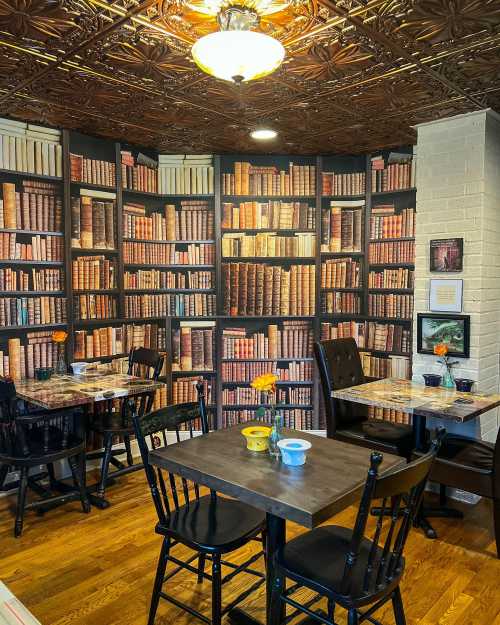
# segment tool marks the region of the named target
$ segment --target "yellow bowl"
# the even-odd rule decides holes
[[[241,433],[246,439],[248,450],[261,452],[262,451],[267,451],[269,446],[269,436],[271,431],[271,427],[259,426],[251,426],[243,429]]]

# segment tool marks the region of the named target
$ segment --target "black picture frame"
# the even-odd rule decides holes
[[[455,238],[437,239],[430,240],[429,248],[430,256],[430,272],[437,273],[459,273],[463,271],[463,238]]]
[[[434,313],[417,313],[417,352],[423,354],[434,354],[433,348],[433,344],[444,342],[448,345],[450,356],[462,358],[470,358],[470,315],[465,315]],[[460,332],[459,348],[453,347],[453,342],[450,338],[449,332],[453,332],[453,322],[457,323],[457,328],[455,332],[455,337]],[[428,332],[430,326],[434,326],[435,339],[430,336]],[[439,324],[440,320],[442,323],[440,328]]]

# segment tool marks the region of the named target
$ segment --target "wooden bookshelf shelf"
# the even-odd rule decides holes
[[[216,317],[217,319],[226,320],[252,320],[261,319],[278,320],[282,319],[287,320],[299,320],[314,319],[316,315],[264,315],[242,316],[221,315]]]
[[[272,257],[266,256],[227,256],[222,258],[222,262],[237,262],[241,261],[264,262],[304,262],[306,261],[313,262],[316,260],[316,256],[310,257],[299,256],[295,257],[280,257],[276,256]]]
[[[396,268],[400,267],[403,268],[414,269],[415,266],[414,263],[397,262],[395,263],[369,263],[369,267],[372,268]]]
[[[44,329],[49,329],[61,327],[65,327],[69,324],[66,322],[61,323],[36,324],[20,325],[0,326],[0,331],[4,332],[7,331],[28,331]]]
[[[207,289],[194,289],[190,288],[180,289],[156,289],[152,288],[148,289],[129,289],[125,288],[124,291],[125,294],[135,294],[146,293],[150,294],[173,293],[204,293],[211,294],[215,293],[215,288]]]
[[[294,201],[299,201],[309,199],[316,199],[316,195],[252,195],[231,195],[223,194],[221,197],[223,201],[227,199],[232,200],[238,200],[242,201],[249,200],[257,201],[262,200],[275,200],[284,199]]]
[[[216,195],[212,194],[163,194],[152,192],[136,190],[126,188],[122,188],[122,193],[153,198],[158,200],[167,199],[214,199]]]
[[[368,289],[370,293],[391,294],[413,294],[413,289],[402,289],[380,288],[373,288],[369,287]]]
[[[364,252],[360,251],[352,252],[336,252],[326,251],[322,251],[320,252],[321,256],[334,257],[343,257],[360,256],[360,257],[364,256]]]
[[[317,229],[282,228],[222,228],[222,234],[227,234],[246,233],[250,234],[269,233],[284,233],[307,234],[315,234]]]
[[[314,384],[314,381],[310,380],[311,381],[296,381],[280,380],[276,382],[276,386],[310,386]],[[239,386],[250,386],[251,382],[249,381],[240,381],[222,380],[222,385]]]
[[[386,356],[390,356],[411,357],[411,353],[394,351],[392,350],[383,350],[371,348],[361,348],[360,346],[359,351],[362,352],[368,352],[376,354],[380,354]]]
[[[389,195],[398,194],[415,193],[417,188],[413,187],[408,188],[404,189],[399,189],[387,191],[374,191],[371,193],[372,197],[377,197]]]
[[[215,240],[211,239],[203,240],[202,239],[196,240],[180,240],[182,239],[174,240],[167,240],[157,239],[153,240],[147,239],[140,239],[127,237],[123,237],[123,241],[129,242],[144,243],[151,243],[174,244],[214,244]]]
[[[371,316],[367,316],[366,319],[372,321],[392,323],[412,323],[414,319],[408,318],[397,317],[395,318],[389,317]]]
[[[62,267],[65,263],[62,261],[36,260],[7,259],[0,259],[0,266],[5,265],[13,265],[11,264],[26,266],[47,266]]]
[[[253,409],[257,410],[259,407],[270,408],[274,405],[270,404],[262,404],[224,404],[222,409],[235,409],[239,408],[246,409]],[[310,410],[314,407],[310,404],[277,404],[275,409],[303,409]]]
[[[203,369],[201,370],[172,370],[172,375],[178,376],[189,375],[214,375],[216,372],[213,370],[209,370]]]
[[[320,290],[325,293],[332,292],[362,292],[365,290],[361,287],[351,287],[353,288],[347,287],[321,287]]]
[[[116,193],[116,186],[112,186],[90,183],[81,181],[77,181],[71,180],[71,185],[80,188],[91,190],[100,190],[112,193]]]
[[[15,170],[0,169],[0,175],[4,174],[12,176],[16,176],[26,178],[36,179],[44,181],[62,182],[63,178],[62,177],[40,174],[29,172],[23,172]]]
[[[31,236],[35,235],[52,236],[63,237],[65,233],[58,231],[48,231],[30,230],[18,229],[0,228],[0,232],[5,233],[10,233],[26,235],[31,235]]]
[[[108,355],[103,355],[94,357],[84,358],[77,358],[72,361],[75,362],[90,362],[88,363],[96,362],[104,360],[108,360],[117,358],[121,358],[128,357],[128,354],[124,353]]]
[[[366,196],[366,192],[362,194],[346,195],[322,195],[321,198],[325,200],[349,201],[361,200],[365,200]]]
[[[101,255],[117,255],[119,254],[118,250],[114,249],[102,248],[71,248],[72,254],[78,254]]]
[[[286,358],[282,357],[277,358],[247,358],[243,359],[239,358],[222,358],[221,361],[224,362],[237,362],[239,363],[250,362],[310,362],[314,361],[314,358],[310,357],[305,358],[293,357]]]
[[[12,297],[13,296],[25,297],[36,296],[60,296],[64,295],[65,291],[60,290],[58,291],[0,291],[0,296]]]
[[[402,237],[394,238],[390,237],[392,238],[382,238],[370,239],[369,243],[380,243],[393,242],[397,242],[414,241],[416,237]]]
[[[73,294],[77,295],[92,294],[106,294],[115,295],[119,293],[119,289],[115,288],[110,288],[106,289],[105,288],[101,289],[89,289],[77,290],[73,290]]]
[[[215,265],[203,264],[199,265],[181,264],[151,264],[131,263],[125,262],[123,267],[129,267],[151,269],[164,269],[162,268],[171,269],[215,269]]]

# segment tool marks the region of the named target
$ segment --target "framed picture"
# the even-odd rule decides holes
[[[458,357],[469,358],[470,350],[470,317],[467,315],[448,315],[433,313],[417,313],[417,349],[418,353],[427,354],[434,354],[434,348],[436,344],[445,343],[448,345],[448,353],[453,356]]]
[[[463,280],[459,279],[430,279],[429,304],[429,310],[437,312],[453,312],[458,313],[462,312],[462,302]]]
[[[447,239],[430,240],[430,272],[461,272],[463,269],[463,238],[451,238]]]

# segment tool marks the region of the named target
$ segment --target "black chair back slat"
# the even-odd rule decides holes
[[[341,427],[350,425],[367,419],[368,411],[366,406],[332,398],[332,391],[366,383],[357,345],[353,337],[344,339],[334,339],[321,341],[314,344],[314,351],[320,376],[326,412],[327,436],[334,437],[336,430]]]
[[[155,350],[143,347],[136,347],[131,350],[129,354],[129,358],[128,375],[136,375],[143,378],[157,380],[161,372],[165,357]]]
[[[177,443],[181,442],[181,426],[191,439],[194,435],[193,423],[201,423],[203,435],[208,433],[208,423],[203,392],[203,384],[197,383],[198,401],[168,406],[142,415],[134,411],[133,420],[134,427],[151,492],[158,515],[160,524],[167,522],[173,511],[169,504],[169,495],[173,503],[173,507],[176,511],[183,505],[190,506],[190,489],[188,480],[181,478],[181,488],[179,488],[174,474],[169,473],[165,477],[161,469],[157,467],[157,476],[149,462],[149,453],[145,437],[150,437],[152,448],[157,449],[162,446],[167,447],[168,441],[167,432],[174,432]],[[197,484],[193,483],[194,500],[199,500],[199,488]],[[158,482],[161,487],[158,491]]]
[[[402,565],[404,547],[415,515],[421,502],[426,482],[441,441],[442,435],[433,443],[429,452],[417,460],[384,476],[377,475],[382,461],[382,454],[374,451],[371,455],[370,467],[368,473],[351,539],[350,547],[346,557],[341,589],[342,594],[348,595],[351,588],[351,582],[354,577],[363,579],[364,592],[380,591],[399,573]],[[366,530],[370,510],[375,499],[382,499],[382,505],[371,543],[370,553],[365,561],[360,561],[359,557]],[[366,568],[361,572],[356,569],[361,566]],[[388,524],[387,519],[386,512],[390,512]]]

